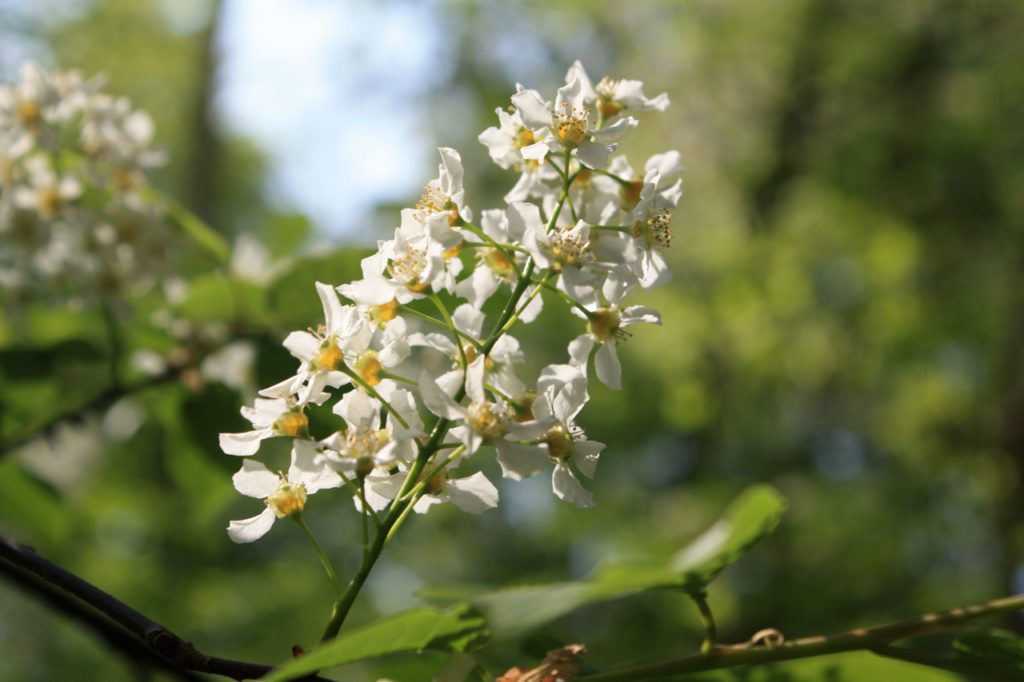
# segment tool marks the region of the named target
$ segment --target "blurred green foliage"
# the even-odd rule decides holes
[[[503,507],[477,518],[443,507],[410,524],[386,554],[357,605],[354,622],[416,605],[419,587],[463,582],[494,587],[581,578],[604,560],[670,553],[705,529],[749,483],[771,482],[790,502],[780,530],[725,572],[709,592],[723,641],[741,641],[768,625],[794,637],[845,629],[1020,591],[1024,562],[1024,161],[1024,6],[1015,0],[956,1],[784,0],[769,2],[449,2],[431,6],[449,48],[435,67],[445,82],[418,104],[438,143],[461,150],[473,207],[498,206],[514,178],[492,165],[476,139],[519,83],[549,91],[578,57],[592,74],[644,79],[649,94],[666,90],[674,103],[666,114],[643,116],[633,149],[678,148],[688,168],[671,251],[676,281],[643,301],[662,312],[664,327],[639,330],[622,348],[625,389],[619,394],[596,384],[580,421],[593,439],[609,443],[593,485],[598,507],[581,511],[553,500],[546,479],[502,486]],[[331,590],[299,530],[282,526],[255,545],[234,546],[222,529],[253,510],[229,483],[237,462],[217,449],[216,432],[245,428],[237,407],[294,369],[279,340],[289,331],[317,324],[321,313],[312,282],[357,278],[360,251],[298,256],[267,286],[232,288],[218,274],[198,274],[177,312],[194,321],[215,322],[252,343],[258,361],[249,388],[229,387],[191,373],[148,389],[106,411],[61,423],[0,461],[0,532],[15,536],[213,654],[272,663],[288,658],[290,645],[314,643],[328,615]],[[3,22],[4,30],[45,41],[58,65],[108,73],[111,87],[151,113],[172,160],[159,184],[233,239],[251,229],[279,256],[299,252],[309,223],[264,199],[265,162],[255,141],[241,140],[208,115],[217,58],[209,43],[216,23],[187,32],[168,27],[153,2],[98,0],[34,23]],[[129,380],[143,380],[124,358],[111,358],[99,313],[39,307],[22,316],[0,315],[0,442],[9,442],[102,393],[113,360]],[[699,618],[683,596],[646,595],[578,610],[520,639],[497,642],[481,653],[490,673],[535,664],[549,648],[583,640],[587,669],[599,670],[692,652],[702,639]],[[13,680],[130,679],[136,672],[77,627],[0,582],[0,677]],[[863,654],[794,663],[743,673],[694,676],[701,680],[949,680],[957,677]],[[357,516],[344,504],[311,508],[307,519],[344,574],[358,565]],[[150,315],[163,305],[155,292],[121,311],[129,350],[174,347]],[[559,360],[576,329],[521,332],[524,348],[539,363]],[[415,681],[418,664],[400,655],[373,671]],[[364,667],[344,679],[373,679]],[[1019,618],[1001,624],[1020,632]]]

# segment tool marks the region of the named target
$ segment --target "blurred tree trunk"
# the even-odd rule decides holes
[[[223,224],[218,213],[218,176],[222,153],[222,146],[212,118],[212,100],[215,94],[216,74],[219,58],[216,41],[221,20],[222,0],[213,0],[209,23],[196,38],[200,46],[197,57],[195,87],[192,104],[192,132],[187,154],[187,199],[189,207],[200,217],[215,228],[222,229]]]

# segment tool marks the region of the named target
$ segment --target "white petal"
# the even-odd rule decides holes
[[[593,494],[582,487],[566,463],[561,461],[556,463],[552,476],[552,487],[556,496],[565,501],[570,502],[581,508],[594,507]]]
[[[500,440],[496,443],[497,459],[502,469],[502,477],[514,480],[520,480],[534,475],[546,467],[549,460],[547,451],[537,446],[528,446]]]
[[[325,318],[325,326],[331,333],[335,333],[339,327],[341,322],[343,308],[338,297],[336,290],[330,285],[322,283],[318,281],[314,284],[322,304]]]
[[[497,506],[499,497],[498,491],[482,472],[478,472],[469,477],[449,480],[445,486],[452,503],[464,511],[477,514]]]
[[[260,499],[264,499],[274,494],[280,486],[280,478],[272,472],[262,463],[253,459],[248,459],[243,462],[241,469],[233,475],[232,481],[237,491],[245,495]]]
[[[313,360],[319,352],[321,341],[311,334],[303,331],[294,331],[287,336],[282,345],[295,357],[306,362]]]
[[[221,433],[219,436],[219,445],[223,452],[230,455],[245,456],[249,456],[255,454],[259,449],[262,440],[273,435],[269,428],[239,433]]]
[[[547,127],[551,125],[553,118],[551,113],[537,91],[531,89],[518,92],[511,97],[512,104],[517,108],[526,127],[531,128]]]
[[[420,396],[428,410],[439,417],[455,421],[463,419],[466,413],[464,408],[460,406],[440,388],[433,378],[424,370],[420,375],[418,388]]]
[[[318,453],[314,445],[307,441],[295,441],[292,452],[292,461],[288,474],[289,481],[294,484],[301,484],[309,495],[323,489],[340,487],[343,482],[337,472],[319,463]]]
[[[649,307],[636,305],[638,306],[631,306],[622,311],[621,325],[625,326],[639,322],[651,323],[660,325],[662,321],[659,312]]]
[[[257,516],[242,520],[236,520],[230,521],[227,531],[230,539],[236,543],[249,543],[258,539],[267,533],[274,523],[276,516],[270,508],[266,508],[262,513]]]
[[[581,163],[589,168],[598,169],[604,168],[607,164],[608,157],[615,148],[614,144],[603,144],[598,142],[586,141],[577,148],[577,154]],[[524,157],[526,156],[524,148]]]
[[[469,334],[474,337],[479,337],[486,317],[483,313],[472,306],[468,304],[461,304],[452,314],[452,320],[458,330]]]
[[[595,356],[595,369],[598,379],[614,390],[621,390],[621,365],[617,356],[614,342],[608,342],[601,345]]]
[[[599,458],[599,453],[605,448],[605,444],[594,441],[585,440],[574,442],[572,448],[573,456],[572,460],[579,471],[588,477],[593,478]]]
[[[570,342],[568,349],[570,357],[570,364],[585,370],[592,350],[594,345],[594,339],[588,334],[583,334]]]

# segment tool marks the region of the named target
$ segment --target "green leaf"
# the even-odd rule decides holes
[[[771,533],[777,527],[786,506],[785,500],[775,489],[767,485],[756,485],[745,490],[729,507],[720,519],[699,537],[677,553],[671,562],[671,569],[684,575],[684,588],[690,591],[702,591],[723,569],[737,560],[762,538]]]
[[[51,543],[59,542],[66,534],[69,524],[68,512],[57,492],[24,469],[16,460],[10,458],[0,463],[0,516],[25,529],[35,537],[42,538]]]
[[[263,678],[264,682],[281,682],[314,672],[364,659],[400,652],[419,651],[426,649],[449,651],[463,651],[477,644],[487,634],[483,618],[476,614],[468,605],[462,604],[443,610],[430,607],[422,607],[402,612],[379,620],[352,631],[326,643],[308,654],[284,664]]]
[[[497,636],[509,636],[537,627],[582,607],[616,599],[647,590],[659,588],[681,588],[700,591],[726,566],[736,560],[758,540],[777,526],[785,504],[780,494],[768,485],[757,485],[744,491],[713,526],[668,562],[654,559],[640,562],[609,564],[601,567],[587,580],[522,586],[487,592],[465,588],[434,588],[419,591],[421,597],[442,602],[454,600],[468,601],[483,611],[492,632]]]
[[[1013,632],[996,629],[966,632],[957,637],[953,644],[959,659],[975,664],[987,672],[998,672],[1005,675],[1007,679],[1021,679],[1024,675],[1024,641]]]
[[[361,277],[361,259],[367,255],[365,250],[339,249],[327,254],[315,254],[294,260],[289,269],[281,274],[268,288],[267,306],[276,324],[288,328],[305,328],[323,319],[323,308],[315,289],[315,283],[319,281],[337,286]]]

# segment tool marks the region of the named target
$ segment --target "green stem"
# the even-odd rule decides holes
[[[870,650],[889,655],[893,654],[890,644],[914,636],[948,630],[975,619],[1024,609],[1024,594],[998,599],[983,603],[920,616],[870,628],[860,628],[832,635],[822,635],[781,642],[773,646],[754,646],[753,642],[715,646],[710,656],[699,653],[679,658],[575,678],[577,682],[637,682],[641,680],[659,679],[715,669],[720,669],[743,665],[759,665],[788,660],[859,650]]]
[[[457,347],[462,368],[467,369],[468,365],[465,350],[460,340],[459,332],[446,308],[436,293],[432,292],[429,297],[436,307],[444,319],[449,329],[453,336],[453,341]]]
[[[707,594],[703,591],[699,592],[687,592],[688,596],[694,601],[698,608],[705,633],[705,636],[700,647],[700,651],[703,656],[711,656],[716,645],[717,637],[717,627],[711,610],[707,601]]]
[[[408,429],[409,426],[407,422],[373,387],[360,376],[346,365],[342,363],[340,369],[344,373],[349,376],[351,380],[362,388],[382,405],[384,409],[400,423],[402,427]]]
[[[484,240],[486,244],[498,250],[510,263],[514,264],[515,260],[514,256],[507,248],[485,233],[482,229],[471,223],[463,223],[463,226]]]
[[[311,530],[306,523],[300,512],[290,517],[295,520],[305,533],[313,546],[335,590],[336,595],[340,598],[342,594],[340,584],[332,565],[314,536]]]

